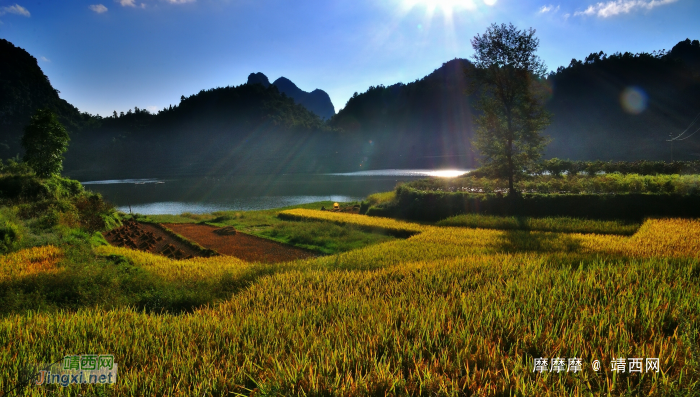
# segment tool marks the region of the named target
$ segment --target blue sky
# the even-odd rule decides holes
[[[666,49],[687,38],[700,40],[700,1],[693,0],[363,0],[107,0],[0,0],[0,36],[33,55],[62,97],[82,111],[105,116],[135,107],[154,110],[178,103],[181,95],[192,95],[203,89],[244,83],[251,72],[263,72],[272,81],[284,75],[306,92],[318,88],[328,91],[337,112],[355,92],[364,92],[370,85],[407,83],[423,77],[453,58],[469,58],[473,52],[469,40],[493,23],[513,22],[519,28],[535,27],[540,43],[539,53],[551,71],[568,64],[572,58],[582,59],[591,52],[639,52]]]

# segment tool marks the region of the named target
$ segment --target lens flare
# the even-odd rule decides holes
[[[622,92],[620,100],[623,108],[627,113],[633,114],[639,114],[643,112],[647,107],[648,98],[645,92],[641,88],[637,87],[628,87]]]
[[[438,170],[436,171],[432,171],[426,172],[427,175],[435,177],[439,177],[450,178],[460,176],[466,173],[465,171],[455,170]]]

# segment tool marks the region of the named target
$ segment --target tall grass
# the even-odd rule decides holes
[[[642,224],[620,221],[608,221],[561,217],[534,218],[526,217],[506,217],[477,214],[462,214],[436,222],[438,226],[469,227],[508,230],[522,230],[545,231],[565,233],[587,233],[633,235]]]
[[[382,192],[369,195],[366,200],[371,205],[376,205],[393,201],[395,198],[395,191],[389,191],[387,192]]]
[[[697,332],[698,308],[697,261],[682,260],[658,260],[609,261],[587,258],[583,267],[576,257],[563,267],[561,257],[542,257],[534,254],[492,255],[408,263],[371,271],[341,271],[297,270],[264,277],[223,304],[183,315],[153,315],[127,309],[103,310],[87,309],[73,313],[13,315],[0,321],[0,339],[12,338],[12,344],[0,351],[0,371],[11,375],[21,364],[58,360],[62,355],[83,352],[112,352],[120,366],[120,381],[110,390],[113,395],[224,395],[228,393],[292,395],[419,395],[510,395],[627,395],[665,395],[690,393],[698,387]],[[591,371],[592,360],[602,360],[605,370],[614,357],[659,357],[662,373],[635,375]],[[577,374],[532,373],[533,357],[582,357],[585,369]],[[69,395],[71,388],[36,387],[29,390],[31,395]],[[7,388],[10,377],[4,377],[0,387]],[[96,390],[91,386],[80,386],[81,391]]]

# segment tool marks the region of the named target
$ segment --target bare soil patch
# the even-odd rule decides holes
[[[228,231],[223,231],[219,228],[212,226],[200,224],[167,224],[168,228],[178,234],[197,243],[202,246],[224,255],[230,255],[251,262],[275,263],[308,258],[317,256],[318,254],[299,248],[239,232],[232,234]]]
[[[117,246],[130,248],[163,255],[175,259],[186,259],[198,256],[208,256],[212,255],[196,249],[188,244],[178,240],[173,236],[164,230],[155,225],[145,223],[141,223],[130,220],[124,223],[122,227],[109,231],[104,234],[105,239],[111,244]]]

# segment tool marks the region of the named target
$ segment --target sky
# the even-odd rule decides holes
[[[262,72],[272,81],[284,75],[304,91],[319,89],[328,92],[337,112],[355,92],[362,93],[372,86],[411,82],[422,78],[453,58],[470,58],[473,54],[470,40],[493,23],[512,23],[520,29],[535,28],[540,42],[538,53],[550,71],[569,64],[572,58],[582,59],[592,52],[649,52],[671,48],[682,39],[700,39],[700,0],[368,0],[30,0],[0,0],[0,37],[27,51],[38,60],[40,66],[63,98],[83,112],[105,116],[137,107],[155,112],[203,89],[244,84],[250,73]]]

